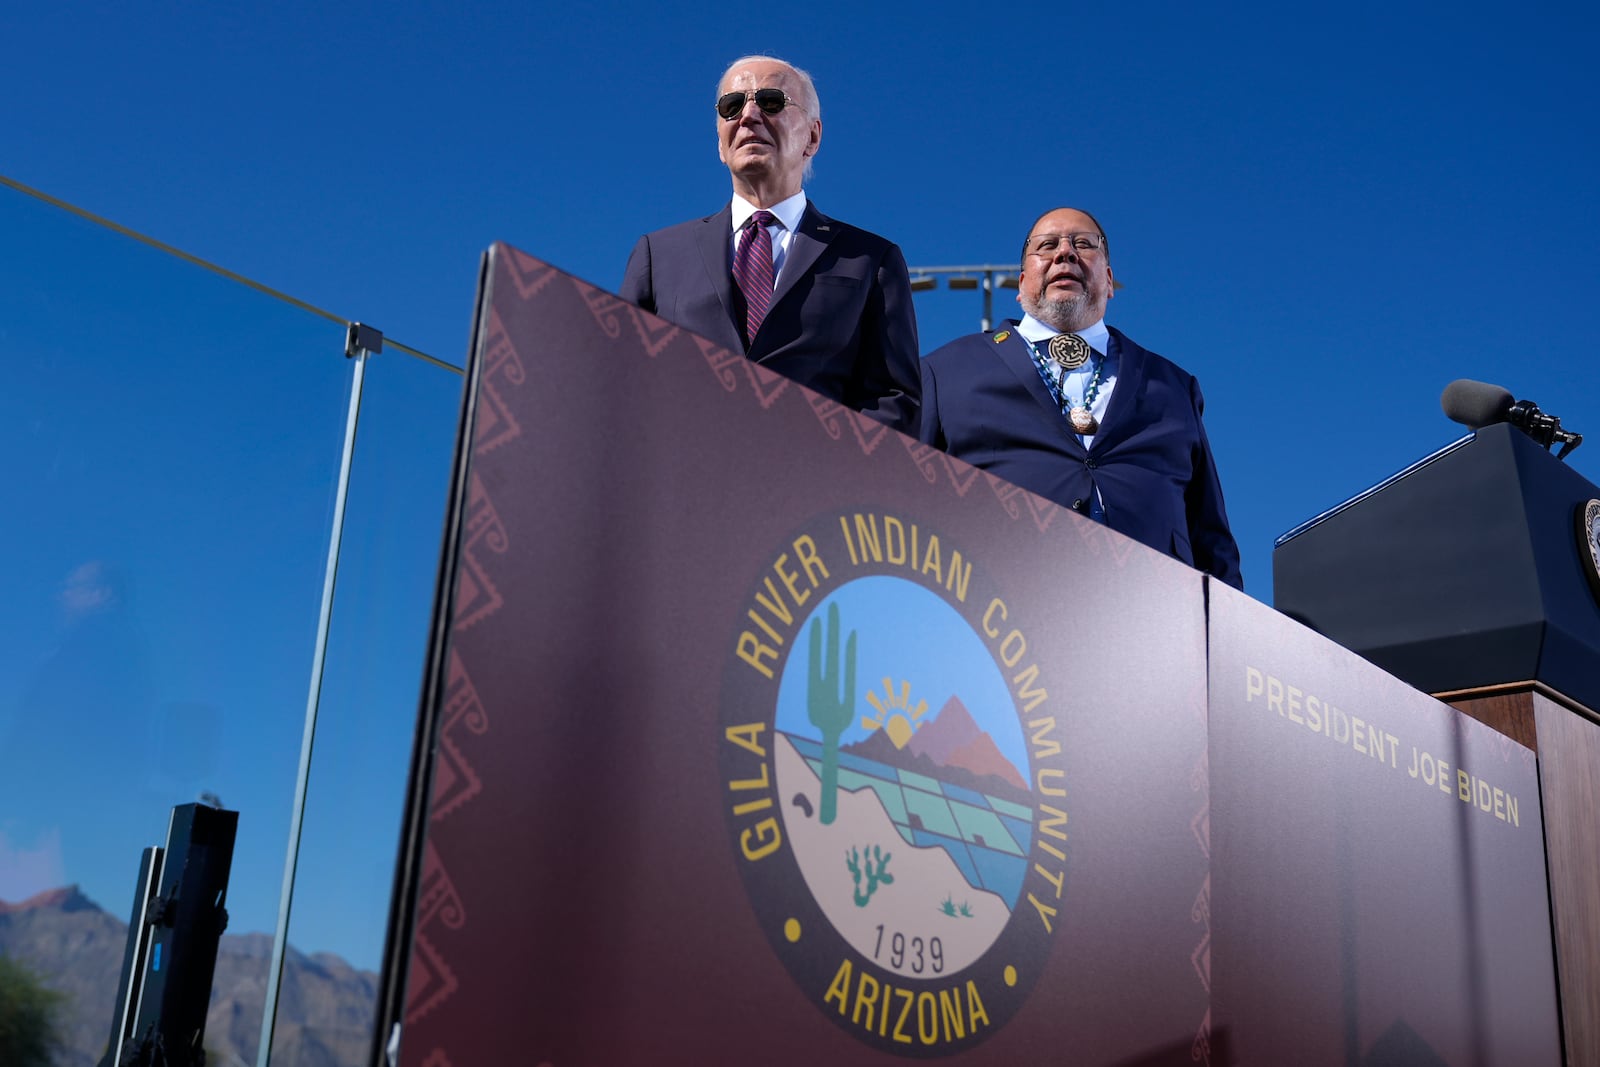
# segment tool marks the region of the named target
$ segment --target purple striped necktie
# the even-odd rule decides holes
[[[745,299],[747,312],[746,327],[747,349],[754,338],[771,305],[775,280],[772,241],[767,227],[778,223],[776,217],[766,210],[757,210],[747,221],[742,229],[733,264],[734,277]]]

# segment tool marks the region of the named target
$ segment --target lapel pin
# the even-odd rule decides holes
[[[994,336],[993,341],[997,344],[1002,343],[1009,338],[1010,334],[1008,330],[1002,330]]]

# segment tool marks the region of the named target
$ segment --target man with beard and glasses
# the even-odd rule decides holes
[[[924,359],[922,441],[1096,521],[1242,589],[1239,551],[1228,525],[1220,483],[1202,422],[1203,400],[1196,378],[1104,323],[1105,306],[1114,293],[1108,241],[1100,224],[1086,211],[1058,207],[1035,221],[1024,244],[1018,299],[1026,314],[1021,321],[1007,320],[995,331],[962,337]]]
[[[642,236],[628,260],[620,295],[636,305],[906,433],[916,434],[919,414],[918,342],[906,262],[899,248],[883,238],[821,214],[801,189],[821,141],[820,105],[810,77],[803,71],[772,57],[750,56],[734,61],[720,79],[716,104],[719,155],[732,178],[732,200],[716,213]]]

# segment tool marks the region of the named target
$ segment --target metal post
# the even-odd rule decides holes
[[[976,265],[958,266],[909,267],[908,271],[912,279],[914,292],[935,288],[939,277],[946,277],[950,289],[982,289],[982,305],[981,330],[987,332],[993,327],[993,296],[996,289],[1017,289],[1019,272],[1014,266],[1000,264],[980,264]]]
[[[330,539],[306,709],[299,764],[277,922],[267,980],[257,1067],[268,1067],[282,977],[318,709],[325,662],[338,564],[366,363],[369,357],[382,351],[382,332],[358,323],[350,323],[348,329],[345,355],[353,360],[351,388]]]

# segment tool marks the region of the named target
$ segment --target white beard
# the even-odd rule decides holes
[[[1038,321],[1064,332],[1073,332],[1093,325],[1093,321],[1080,321],[1081,317],[1086,315],[1091,304],[1088,292],[1080,292],[1074,296],[1035,299],[1025,295],[1020,298],[1021,307]]]

